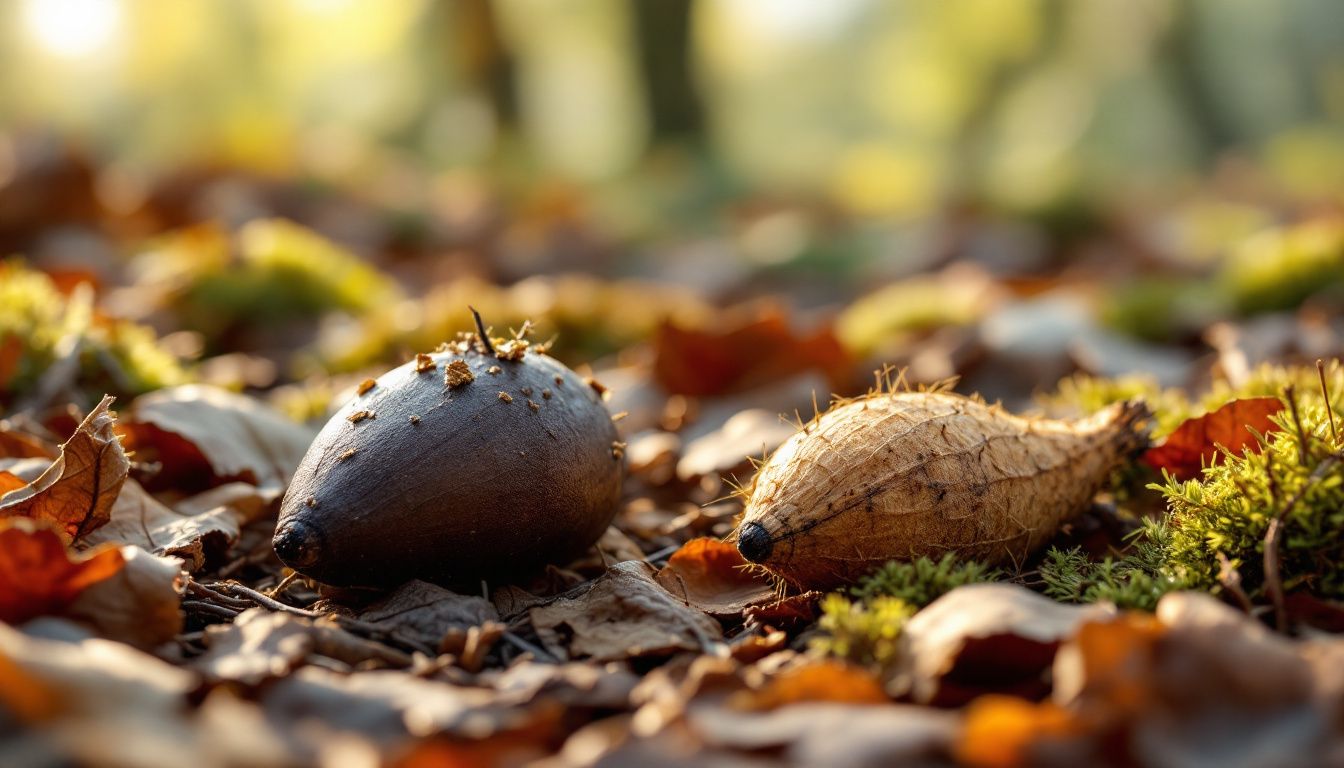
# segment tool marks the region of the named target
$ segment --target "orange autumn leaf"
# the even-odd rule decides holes
[[[23,350],[23,344],[21,339],[18,335],[11,333],[5,335],[0,341],[0,389],[6,388],[17,373]]]
[[[769,581],[758,571],[752,570],[733,545],[715,539],[701,538],[688,542],[670,557],[666,565],[656,576],[657,582],[672,594],[695,608],[715,616],[738,616],[749,606],[764,602],[775,594]]]
[[[125,562],[122,552],[114,546],[99,547],[82,554],[71,553],[54,529],[24,518],[0,520],[0,621],[17,624],[38,616],[61,613],[73,603],[88,586],[111,577],[121,570]]]
[[[1186,421],[1160,444],[1148,450],[1143,456],[1143,461],[1159,471],[1166,470],[1179,479],[1186,480],[1198,477],[1203,467],[1221,462],[1220,448],[1225,448],[1234,455],[1241,456],[1247,448],[1256,446],[1255,432],[1263,433],[1277,428],[1271,418],[1283,409],[1283,404],[1276,396],[1233,400],[1213,412]]]
[[[115,417],[108,409],[114,398],[106,396],[62,446],[60,455],[40,477],[23,487],[12,490],[0,497],[0,518],[26,517],[55,524],[69,541],[76,541],[109,521],[112,507],[129,472],[129,462],[114,431]]]
[[[659,327],[655,341],[654,375],[671,393],[697,397],[713,395],[746,388],[814,369],[824,372],[835,382],[841,381],[849,369],[848,356],[830,328],[826,327],[806,336],[795,335],[780,312],[774,311],[760,319],[725,331],[685,329],[666,322]]]
[[[1043,741],[1065,737],[1080,732],[1081,726],[1071,714],[1051,702],[1034,703],[1015,697],[991,694],[977,698],[967,707],[962,731],[953,752],[959,763],[976,768],[1016,768],[1033,764],[1032,749]]]
[[[11,491],[19,489],[27,485],[26,481],[10,472],[6,471],[0,471],[0,497]]]
[[[769,709],[801,702],[828,702],[858,704],[888,704],[891,700],[878,680],[866,670],[837,661],[825,660],[785,672],[773,677],[765,687],[758,691],[742,691],[730,698],[730,705],[742,709]]]

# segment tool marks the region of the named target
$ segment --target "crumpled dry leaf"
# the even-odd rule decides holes
[[[27,485],[0,496],[0,517],[27,517],[51,522],[59,526],[68,541],[77,541],[109,520],[112,507],[129,471],[129,462],[114,431],[115,417],[108,409],[115,398],[106,395],[98,406],[86,417],[72,436],[61,447],[61,454],[42,475]]]
[[[194,572],[222,562],[230,546],[238,540],[243,526],[264,516],[280,497],[280,489],[259,488],[246,483],[236,482],[217,487],[180,501],[169,507],[158,501],[133,480],[127,480],[112,510],[110,522],[85,539],[86,543],[95,544],[107,542],[136,545],[155,554],[182,557],[187,571]]]
[[[750,459],[763,459],[797,432],[795,424],[783,420],[777,413],[759,408],[750,408],[733,415],[719,429],[695,439],[686,445],[682,456],[676,466],[677,477],[683,481],[716,474],[730,474],[735,470],[749,468]]]
[[[0,621],[18,624],[38,616],[62,614],[91,585],[111,577],[124,566],[125,560],[121,552],[113,547],[105,547],[78,554],[69,551],[54,528],[47,527],[26,518],[0,520]]]
[[[607,528],[599,539],[582,558],[568,564],[568,569],[584,574],[599,575],[611,564],[634,560],[642,561],[646,559],[644,553],[636,543],[613,524]]]
[[[154,479],[153,487],[200,487],[236,480],[267,488],[284,490],[316,433],[292,421],[256,399],[205,385],[187,385],[158,391],[136,398],[121,426],[127,437],[127,447],[135,450],[138,460],[162,462],[162,470]]]
[[[119,550],[126,564],[114,574],[86,588],[64,613],[65,617],[86,624],[103,637],[148,650],[167,642],[182,631],[183,617],[180,608],[180,588],[183,575],[181,559],[173,557],[157,557],[135,546],[124,546]]]
[[[666,655],[679,650],[714,652],[723,632],[717,621],[701,612],[685,606],[655,582],[653,568],[640,560],[615,564],[581,596],[530,609],[532,623],[547,650],[563,658],[590,658],[597,663],[647,655]],[[565,642],[566,635],[573,639]]]
[[[411,666],[411,657],[397,650],[353,635],[329,619],[314,620],[288,613],[272,613],[259,608],[245,610],[229,624],[213,625],[207,628],[203,640],[208,650],[191,661],[190,666],[212,682],[230,681],[253,687],[273,678],[283,677],[310,660],[310,654],[317,654],[352,667],[372,660],[400,667]]]
[[[44,458],[50,460],[55,459],[59,454],[59,447],[48,443],[44,440],[28,433],[16,427],[9,420],[0,420],[0,458]]]
[[[917,703],[955,706],[986,692],[1004,692],[1039,699],[1050,691],[1045,678],[1060,643],[1071,635],[1082,622],[1114,615],[1114,607],[1102,605],[1070,605],[1058,603],[1023,587],[1001,583],[970,585],[956,588],[917,613],[902,629],[900,663],[887,690],[895,696],[909,695]]]
[[[659,328],[654,342],[656,353],[654,375],[671,393],[696,397],[708,396],[784,378],[805,370],[822,370],[834,382],[841,382],[849,373],[849,357],[829,326],[805,336],[795,335],[781,311],[771,310],[758,320],[724,330],[688,330],[666,321]]]
[[[412,580],[359,613],[359,620],[387,632],[390,637],[403,636],[430,648],[436,648],[451,629],[464,630],[500,619],[493,603],[480,596],[461,595],[428,582]]]
[[[1253,430],[1262,434],[1277,428],[1271,418],[1286,407],[1276,396],[1232,400],[1211,413],[1185,421],[1160,444],[1146,451],[1143,456],[1143,461],[1158,471],[1167,470],[1180,480],[1198,479],[1203,468],[1222,462],[1221,447],[1240,457],[1247,448],[1255,448],[1257,444]]]
[[[619,709],[628,706],[631,693],[640,681],[640,677],[618,664],[599,666],[587,663],[548,664],[529,662],[515,665],[503,671],[481,674],[481,683],[489,685],[499,692],[502,702],[518,705],[528,704],[542,696],[562,704],[567,708],[584,707],[607,709]]]
[[[719,618],[737,618],[750,606],[774,601],[775,592],[771,584],[759,570],[752,570],[733,545],[715,539],[701,538],[688,542],[669,558],[666,565],[656,575],[657,582],[671,594],[692,607]]]

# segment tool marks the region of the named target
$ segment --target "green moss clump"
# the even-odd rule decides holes
[[[1166,546],[1167,570],[1195,588],[1214,590],[1219,587],[1220,554],[1240,573],[1242,586],[1254,599],[1264,589],[1264,540],[1271,521],[1282,514],[1285,525],[1280,545],[1281,573],[1285,590],[1304,588],[1324,597],[1344,598],[1344,465],[1331,457],[1337,449],[1331,434],[1326,406],[1319,395],[1297,397],[1300,422],[1285,412],[1275,418],[1280,429],[1264,434],[1260,451],[1249,451],[1242,457],[1226,456],[1224,462],[1206,469],[1201,478],[1184,482],[1169,478],[1159,486],[1169,504]]]
[[[1221,271],[1220,282],[1242,313],[1249,313],[1294,309],[1310,296],[1344,290],[1344,221],[1322,219],[1284,228],[1269,230],[1247,240],[1230,254]]]
[[[81,406],[89,407],[104,393],[128,397],[190,380],[177,358],[158,347],[154,330],[125,321],[102,317],[94,311],[93,292],[88,286],[79,287],[68,297],[60,293],[47,274],[27,268],[19,259],[0,262],[0,409],[7,409],[35,390],[44,374],[59,360],[72,358],[78,361],[73,378],[67,383],[83,394]]]
[[[912,562],[890,561],[859,582],[851,591],[852,596],[868,604],[880,598],[895,598],[915,607],[923,607],[955,588],[964,585],[996,581],[1004,574],[975,561],[959,562],[953,552],[949,552],[936,562],[925,556]]]
[[[839,657],[872,670],[880,674],[892,668],[899,652],[898,640],[905,624],[917,608],[895,597],[877,597],[866,603],[851,601],[839,593],[830,593],[821,602],[822,614],[816,626],[823,633],[812,640],[809,647],[814,653]]]
[[[1046,595],[1062,602],[1084,603],[1109,602],[1121,608],[1154,611],[1161,597],[1169,592],[1185,588],[1187,584],[1167,571],[1167,552],[1163,543],[1165,531],[1159,524],[1146,530],[1147,538],[1138,545],[1134,553],[1119,559],[1109,558],[1099,562],[1088,560],[1079,547],[1064,551],[1052,548],[1039,568]]]
[[[1094,413],[1111,404],[1142,397],[1153,411],[1155,422],[1153,437],[1158,438],[1168,434],[1189,418],[1200,413],[1181,390],[1161,387],[1154,377],[1136,374],[1112,378],[1096,377],[1084,374],[1078,374],[1060,381],[1055,392],[1038,397],[1038,401],[1051,418],[1080,418]]]

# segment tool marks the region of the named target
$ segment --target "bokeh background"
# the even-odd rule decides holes
[[[18,0],[0,5],[0,253],[15,255],[3,272],[0,371],[8,407],[56,398],[42,376],[76,327],[88,381],[131,393],[185,378],[268,392],[302,416],[351,377],[398,362],[467,328],[466,303],[474,303],[499,330],[532,317],[563,359],[612,369],[670,348],[669,329],[715,334],[773,317],[790,344],[826,334],[823,369],[835,391],[853,391],[860,372],[888,363],[907,367],[914,381],[964,376],[970,388],[1020,403],[1069,373],[1140,373],[1172,386],[1251,369],[1257,361],[1332,353],[1344,279],[1344,237],[1335,221],[1344,173],[1344,14],[1328,0],[457,0]],[[745,384],[672,382],[663,385],[697,394]]]

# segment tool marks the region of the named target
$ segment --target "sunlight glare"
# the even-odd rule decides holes
[[[29,31],[43,47],[58,56],[77,57],[92,54],[104,47],[113,39],[121,24],[121,9],[119,0],[27,0],[24,15]]]

